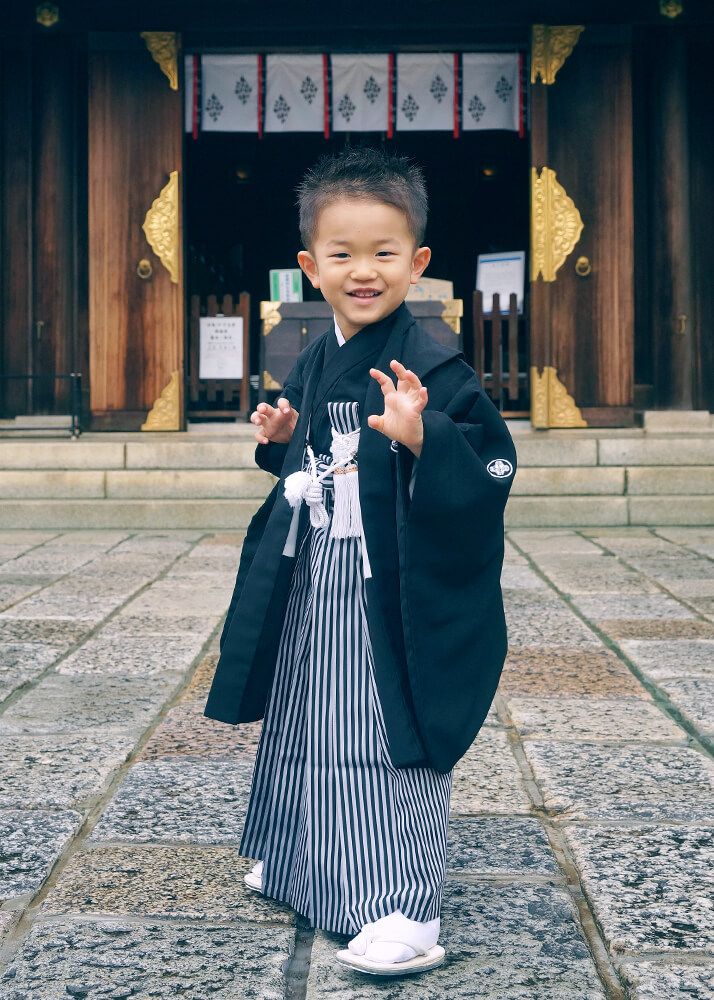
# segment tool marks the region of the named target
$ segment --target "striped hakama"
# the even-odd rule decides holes
[[[360,537],[331,538],[329,534],[334,502],[332,473],[323,480],[324,505],[331,521],[323,528],[309,527],[297,553],[273,681],[266,708],[239,853],[263,862],[263,894],[286,903],[308,919],[312,927],[343,934],[356,934],[363,925],[399,909],[409,919],[429,922],[440,915],[452,773],[443,774],[430,768],[396,768],[392,763],[374,675],[374,661],[368,626]],[[342,434],[359,428],[359,402],[327,402],[330,424]],[[334,461],[331,455],[316,452],[319,475]],[[307,471],[310,462],[305,451],[303,466]]]

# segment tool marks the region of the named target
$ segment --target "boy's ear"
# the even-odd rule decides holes
[[[319,276],[316,262],[309,251],[301,250],[297,255],[297,259],[300,267],[310,281],[314,288],[320,288]]]
[[[429,247],[423,246],[418,248],[413,258],[412,265],[412,271],[410,281],[412,284],[416,284],[427,267],[431,257],[431,251]]]

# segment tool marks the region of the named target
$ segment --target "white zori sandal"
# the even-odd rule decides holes
[[[424,971],[435,968],[445,961],[445,949],[436,943],[440,928],[440,918],[425,923],[410,920],[398,910],[372,923],[367,923],[356,936],[348,942],[348,948],[336,952],[336,961],[344,967],[375,975],[393,976]]]
[[[244,875],[244,882],[251,888],[262,893],[262,880],[263,862],[261,859],[253,868],[250,872]]]

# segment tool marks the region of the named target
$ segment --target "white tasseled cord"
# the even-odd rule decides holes
[[[358,450],[360,429],[344,434],[332,429],[333,442],[330,449],[335,461],[318,476],[314,452],[308,442],[306,448],[310,458],[311,472],[303,470],[291,474],[285,479],[284,494],[291,507],[296,508],[304,498],[310,508],[310,520],[313,527],[325,527],[329,519],[324,506],[321,482],[331,473],[335,473],[333,480],[335,499],[330,537],[341,537],[360,536],[362,532],[357,466],[352,460]]]

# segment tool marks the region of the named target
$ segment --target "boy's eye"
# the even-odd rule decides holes
[[[381,254],[384,254],[393,255],[393,253],[394,252],[385,250],[384,251],[380,251],[377,253]]]
[[[345,257],[350,256],[345,252],[339,252],[334,254],[330,255],[333,257]]]

